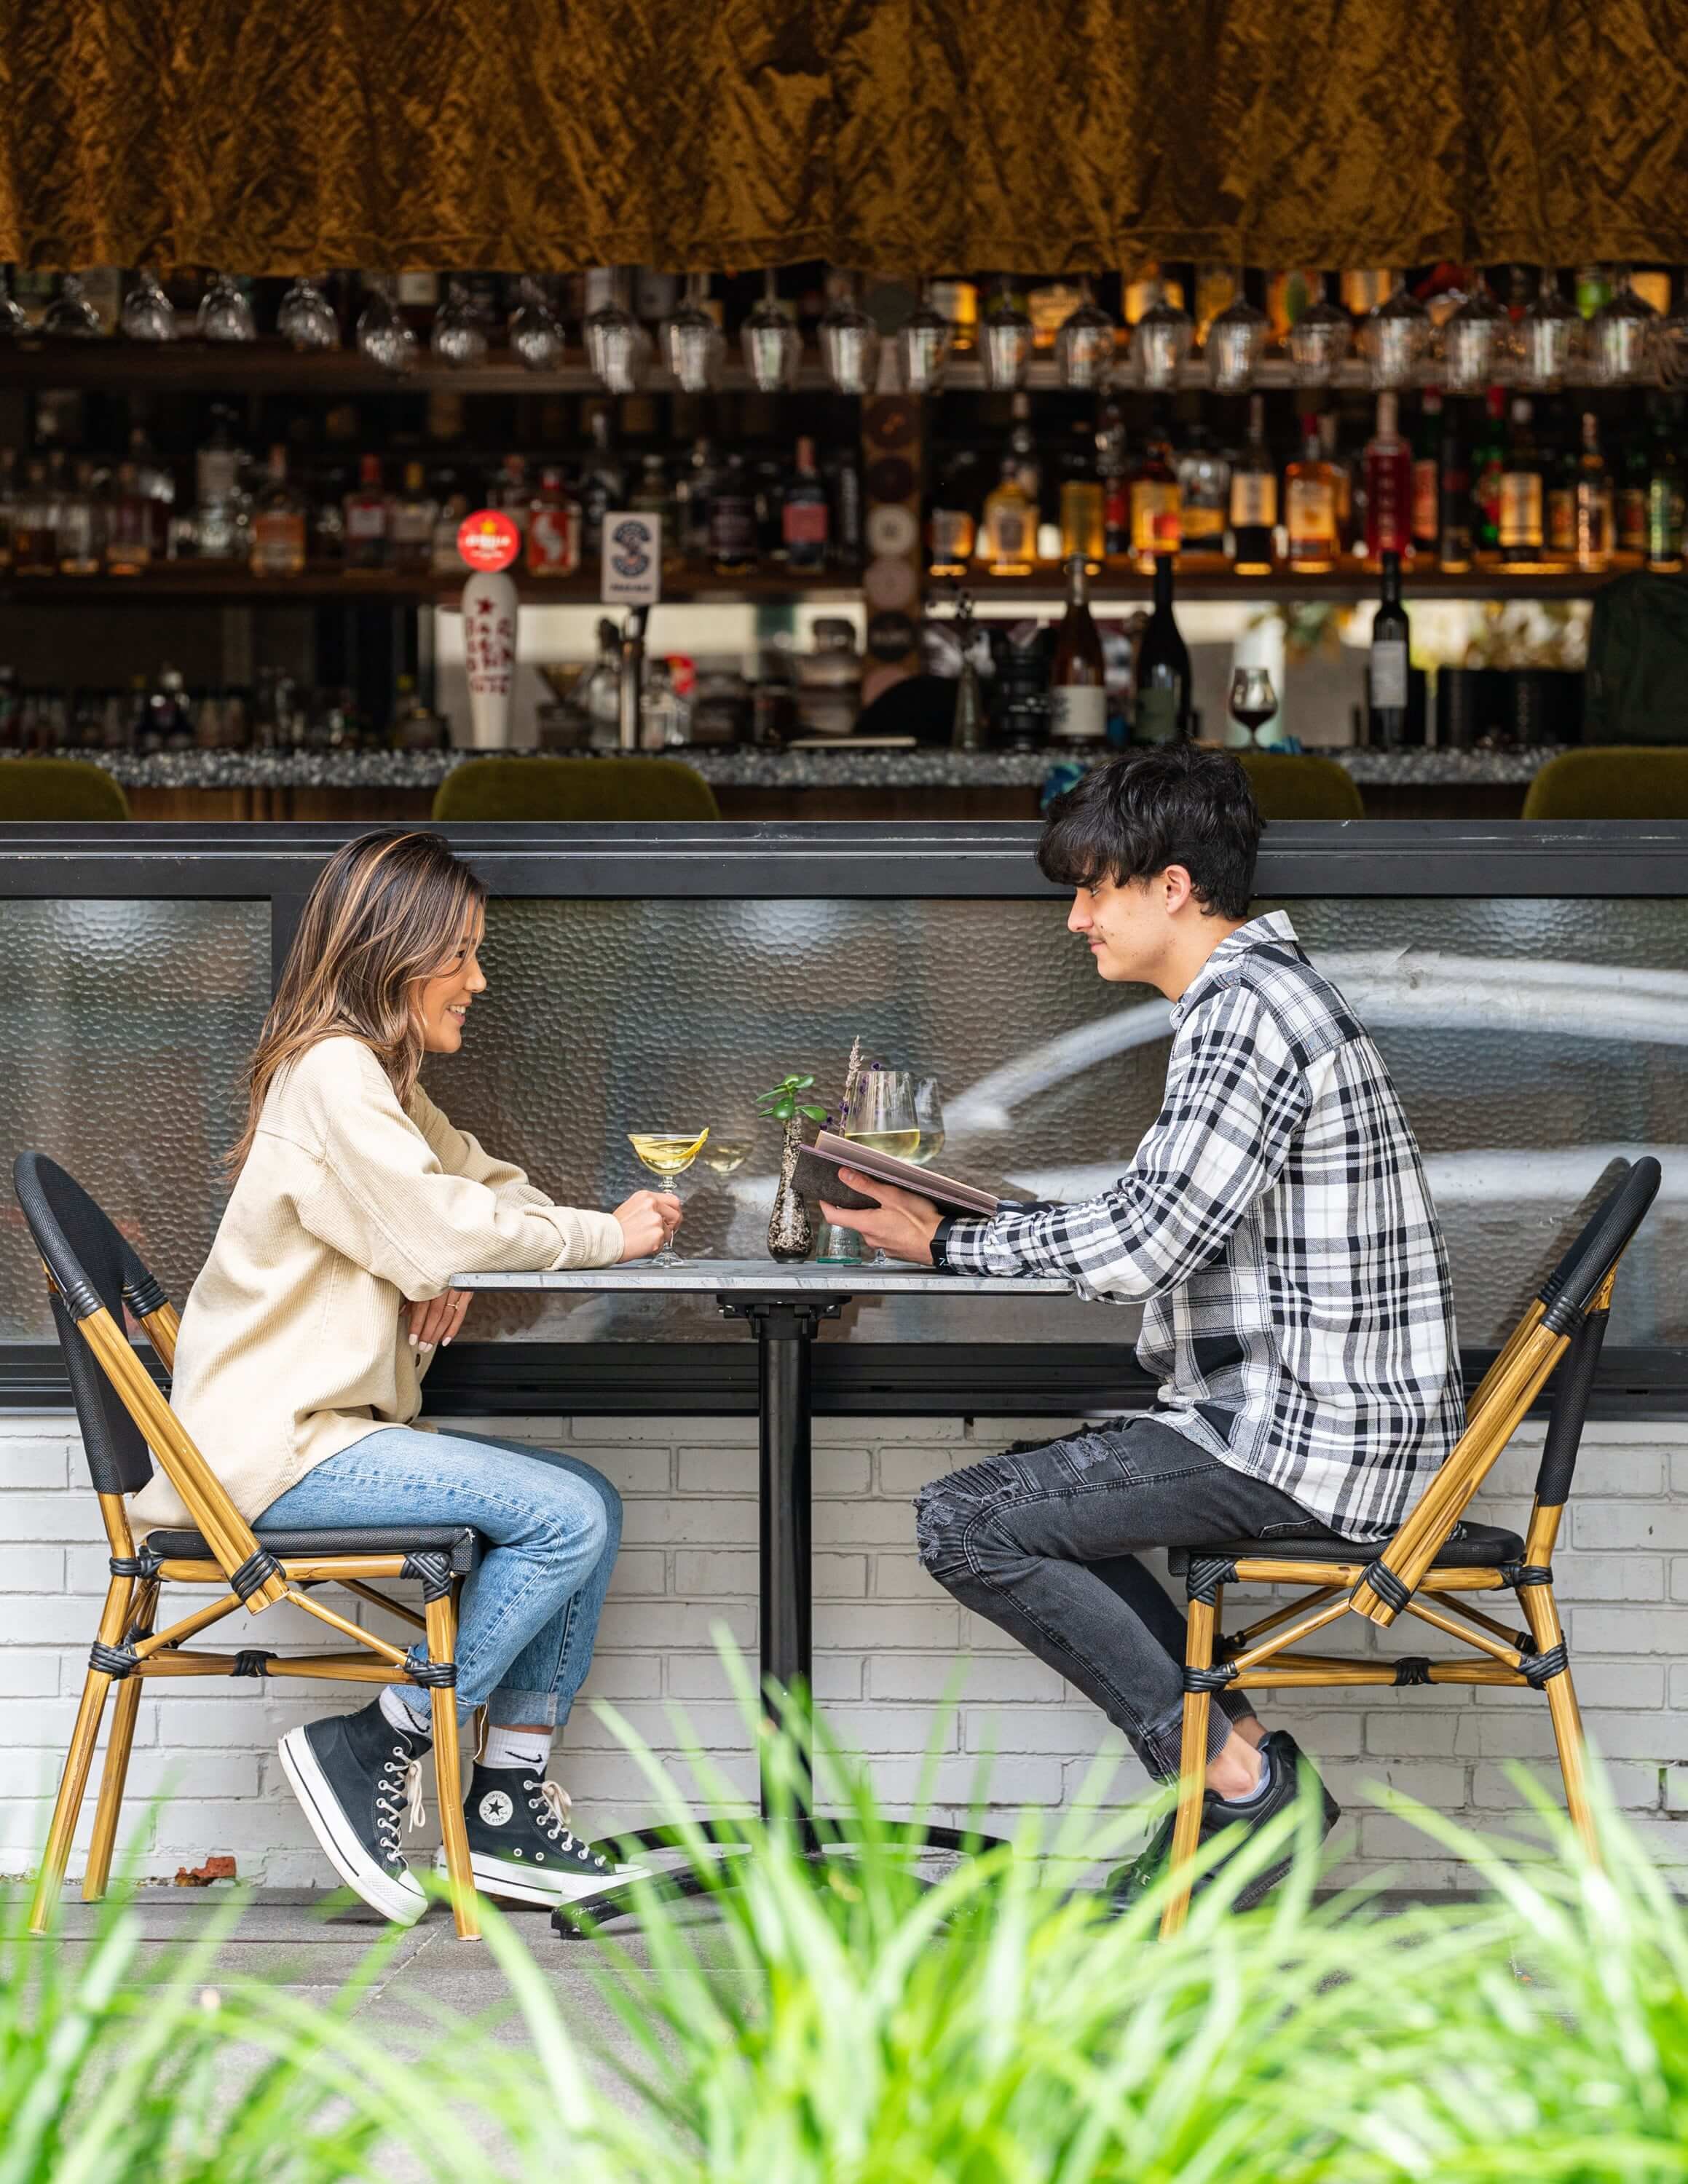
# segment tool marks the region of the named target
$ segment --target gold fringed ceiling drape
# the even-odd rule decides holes
[[[206,263],[249,272],[452,264],[550,271],[627,260],[711,270],[816,257],[888,269],[1108,267],[1164,256],[1270,265],[1402,265],[1435,258],[1688,259],[1688,8],[1684,0],[0,0],[0,256],[36,266]]]

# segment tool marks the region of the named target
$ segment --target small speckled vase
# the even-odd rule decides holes
[[[813,1246],[813,1228],[808,1206],[795,1184],[795,1170],[802,1141],[800,1118],[795,1117],[785,1124],[780,1173],[767,1238],[769,1256],[780,1263],[802,1262],[808,1257]]]

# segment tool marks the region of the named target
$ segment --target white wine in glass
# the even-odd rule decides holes
[[[916,1117],[913,1080],[907,1072],[872,1067],[863,1071],[857,1082],[843,1134],[852,1143],[903,1159],[908,1159],[917,1150],[920,1135]],[[897,1263],[881,1249],[869,1263],[875,1267],[889,1267]]]
[[[641,1164],[670,1190],[690,1167],[710,1138],[707,1128],[700,1133],[629,1132],[629,1140]],[[683,1262],[670,1237],[647,1263],[673,1267]]]
[[[918,1141],[915,1150],[907,1156],[914,1165],[923,1167],[931,1163],[942,1150],[945,1142],[945,1127],[939,1086],[936,1078],[927,1077],[915,1080],[915,1106]]]
[[[750,1136],[721,1136],[712,1132],[701,1156],[703,1165],[717,1175],[726,1176],[732,1174],[745,1162],[753,1147]]]

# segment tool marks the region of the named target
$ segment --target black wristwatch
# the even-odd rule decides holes
[[[930,1241],[930,1249],[932,1264],[936,1270],[950,1271],[947,1253],[947,1238],[959,1217],[952,1213],[942,1217]]]

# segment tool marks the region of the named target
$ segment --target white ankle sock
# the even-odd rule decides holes
[[[536,1776],[542,1775],[550,1758],[551,1735],[541,1731],[489,1724],[483,1749],[478,1755],[479,1763],[488,1768],[505,1769],[528,1769]]]
[[[389,1684],[383,1688],[379,1702],[384,1719],[394,1727],[402,1729],[411,1735],[431,1738],[431,1722],[428,1715],[417,1713],[401,1693],[409,1687]]]

